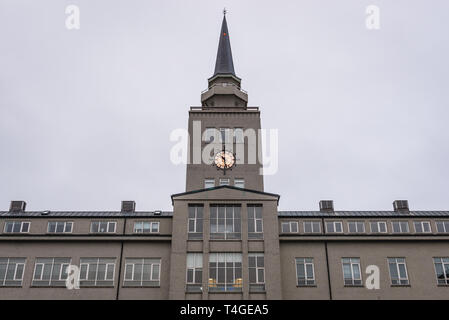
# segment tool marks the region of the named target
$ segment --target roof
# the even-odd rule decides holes
[[[218,74],[231,74],[235,76],[231,47],[230,42],[228,29],[227,25],[226,16],[224,16],[223,19],[220,36],[218,49],[215,67],[214,76]]]
[[[171,217],[173,214],[173,212],[167,211],[163,211],[159,214],[154,211],[125,212],[117,211],[32,211],[18,212],[0,211],[0,217],[19,217],[23,218],[26,217],[43,217],[47,218],[56,217],[80,217],[115,218],[142,217]]]
[[[337,211],[331,212],[309,211],[279,211],[278,213],[279,217],[395,217],[393,218],[402,217],[441,217],[439,216],[449,217],[449,211],[412,211],[404,213],[393,211]]]

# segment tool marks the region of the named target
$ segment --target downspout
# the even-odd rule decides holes
[[[119,261],[118,280],[117,287],[116,300],[119,300],[119,294],[121,279],[122,260],[123,254],[124,240],[121,240],[121,248]],[[128,219],[124,218],[124,222],[123,231],[122,235],[125,236],[126,228],[126,224],[127,220]]]
[[[332,291],[330,275],[329,262],[328,253],[328,249],[327,242],[328,241],[324,240],[325,252],[326,260],[326,264],[328,280],[329,299],[330,300],[334,299],[333,298],[332,295]],[[326,236],[326,232],[325,227],[324,218],[322,218],[323,235]]]

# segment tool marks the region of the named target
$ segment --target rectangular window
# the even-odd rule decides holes
[[[80,258],[80,285],[89,287],[90,286],[113,286],[114,282],[115,266],[115,258]]]
[[[124,286],[141,287],[156,287],[160,286],[160,282],[161,258],[125,258],[125,265]],[[113,281],[113,272],[112,276],[109,280]]]
[[[235,178],[234,181],[234,186],[240,188],[245,188],[245,180],[242,178]]]
[[[371,233],[387,233],[387,226],[385,221],[372,221],[374,222],[370,222]]]
[[[47,232],[50,233],[70,233],[72,232],[73,222],[57,221],[49,221],[48,224]]]
[[[249,253],[248,257],[249,265],[249,283],[250,287],[249,288],[250,292],[265,292],[265,280],[264,257],[264,253]]]
[[[408,221],[393,221],[392,223],[392,227],[393,233],[407,233],[409,232],[409,228]]]
[[[226,185],[230,185],[230,179],[228,178],[220,178],[219,181],[219,185],[222,186]]]
[[[434,261],[435,270],[436,274],[437,282],[438,285],[449,285],[449,257],[437,257],[433,259]]]
[[[202,289],[202,279],[203,257],[203,253],[187,253],[187,263],[186,286],[186,292],[202,292],[201,287]]]
[[[241,205],[210,205],[210,237],[212,240],[217,239],[222,239],[226,240],[235,239],[241,239]]]
[[[91,223],[91,233],[115,233],[116,227],[116,222],[104,221],[95,221]]]
[[[344,281],[344,285],[347,286],[360,286],[362,285],[362,281],[360,263],[360,258],[342,258],[343,273]]]
[[[282,222],[281,225],[281,232],[284,233],[298,233],[299,231],[298,222],[296,221],[289,221],[287,222]]]
[[[204,188],[206,189],[215,187],[215,180],[210,178],[206,179],[204,181]]]
[[[314,269],[313,258],[296,258],[296,263],[297,285],[300,286],[314,286],[315,284],[315,278]]]
[[[251,239],[262,239],[263,237],[263,228],[262,209],[262,205],[249,205],[247,206],[248,212],[248,238]]]
[[[0,287],[5,286],[14,286],[21,287],[24,273],[26,258],[0,258]]]
[[[159,229],[160,223],[158,222],[140,221],[134,223],[134,233],[159,233]]]
[[[415,221],[414,224],[415,232],[418,233],[430,233],[432,232],[430,222],[428,221]]]
[[[67,278],[67,269],[71,262],[71,258],[37,258],[35,264],[34,274],[33,275],[32,286],[65,286],[65,281]]]
[[[194,240],[197,239],[202,239],[203,237],[203,205],[189,205],[188,210],[188,239]]]
[[[30,228],[30,222],[16,221],[7,221],[5,224],[4,228],[4,232],[7,233],[28,233]]]
[[[327,233],[343,233],[342,222],[338,221],[328,221],[330,222],[326,222],[326,229]]]
[[[437,232],[440,233],[449,233],[449,221],[436,221]]]
[[[209,278],[208,282],[209,292],[222,292],[231,291],[241,292],[243,283],[242,274],[242,253],[211,253],[209,256]]]
[[[365,231],[365,225],[363,221],[352,221],[348,222],[348,229],[349,233],[364,233]]]
[[[235,143],[244,143],[244,141],[243,128],[234,128],[234,139]]]
[[[304,227],[304,233],[320,233],[320,222],[316,221],[305,221],[303,225]]]
[[[405,258],[388,258],[388,262],[390,274],[391,282],[392,285],[408,285],[409,283],[406,265]]]

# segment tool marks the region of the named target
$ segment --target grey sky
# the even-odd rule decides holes
[[[171,209],[170,195],[185,190],[185,166],[171,165],[169,133],[174,129],[187,127],[188,107],[200,105],[200,95],[213,71],[223,7],[228,9],[228,22],[236,72],[243,80],[242,87],[249,92],[249,105],[261,107],[263,128],[279,128],[280,148],[278,174],[265,178],[265,191],[281,194],[280,209],[304,210],[317,209],[319,199],[333,199],[337,210],[390,210],[393,199],[408,199],[413,210],[449,209],[449,108],[448,85],[449,34],[449,1],[359,1],[254,1],[100,1],[0,0],[0,210],[7,210],[10,200],[27,200],[29,210],[118,210],[121,200],[137,200],[137,210]],[[365,27],[365,7],[370,4],[379,5],[381,12],[381,30],[369,32]],[[65,7],[69,4],[78,5],[81,11],[81,30],[69,32],[65,27]]]

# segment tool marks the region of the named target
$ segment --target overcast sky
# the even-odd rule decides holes
[[[200,94],[213,72],[224,6],[229,10],[227,16],[236,73],[243,79],[242,87],[249,92],[249,105],[261,107],[262,127],[279,130],[279,169],[277,174],[265,177],[265,191],[281,194],[280,210],[317,210],[319,199],[334,199],[336,210],[390,210],[394,199],[408,199],[412,210],[449,209],[449,82],[449,4],[448,0],[344,1],[327,0],[229,1],[59,0],[0,0],[0,210],[8,210],[10,200],[26,200],[28,210],[119,210],[121,200],[136,200],[138,210],[172,209],[169,195],[185,191],[185,166],[174,166],[170,161],[170,131],[187,126],[189,106],[200,106]],[[81,30],[67,30],[65,9],[70,3],[80,7]],[[380,9],[380,30],[367,30],[365,7],[376,4]]]

